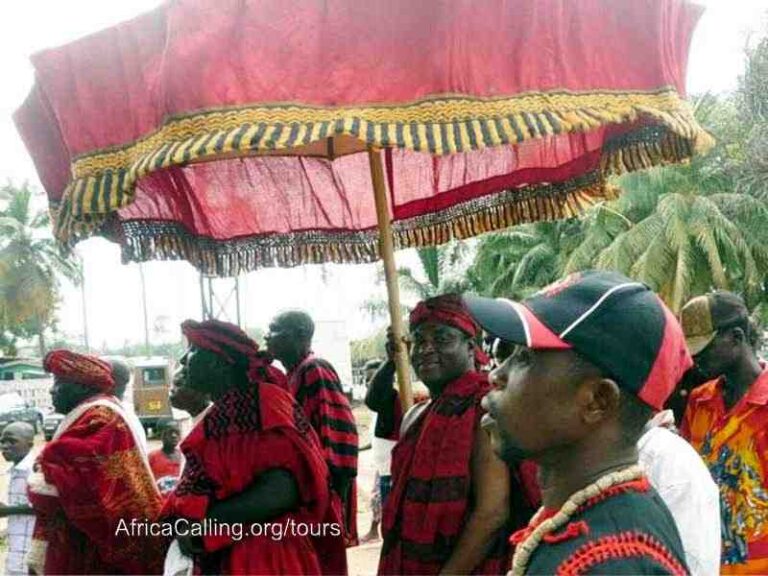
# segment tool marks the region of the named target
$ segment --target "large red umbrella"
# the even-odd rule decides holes
[[[683,99],[688,46],[700,9],[683,0],[365,0],[175,0],[130,21],[33,57],[37,82],[15,118],[49,197],[58,240],[67,247],[90,235],[101,234],[121,245],[123,260],[186,259],[206,274],[231,275],[264,266],[289,266],[314,262],[363,262],[384,258],[394,329],[402,334],[393,249],[433,245],[524,222],[572,216],[591,200],[605,196],[608,175],[686,159],[710,143]],[[410,398],[403,355],[399,353],[399,374],[405,398]]]

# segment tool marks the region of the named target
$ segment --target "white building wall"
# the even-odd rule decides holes
[[[32,405],[43,410],[48,410],[52,409],[50,392],[53,382],[52,378],[30,379],[0,380],[0,394],[17,393],[26,401]]]

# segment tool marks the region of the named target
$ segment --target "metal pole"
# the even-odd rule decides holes
[[[395,339],[395,360],[399,391],[401,403],[404,411],[411,407],[413,402],[407,353],[404,343],[404,329],[402,320],[397,272],[395,262],[391,223],[380,150],[371,146],[368,150],[379,231],[379,247],[384,266],[392,331]]]
[[[147,302],[145,280],[144,272],[142,263],[139,263],[139,269],[141,285],[142,303],[144,324],[145,342],[145,356],[151,356],[151,352],[148,323]]]
[[[84,261],[82,256],[78,255],[78,258],[80,270],[80,287],[82,306],[83,339],[86,353],[90,353],[89,337],[88,333],[87,302],[85,288],[85,274]]]
[[[240,295],[240,281],[239,276],[235,278],[235,289],[236,309],[236,313],[237,325],[242,328],[241,316]]]

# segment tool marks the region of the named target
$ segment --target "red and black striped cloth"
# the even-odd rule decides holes
[[[331,473],[334,487],[340,492],[339,486],[349,484],[341,495],[344,507],[347,546],[353,546],[358,544],[356,520],[356,484],[358,452],[358,436],[356,424],[349,401],[343,393],[339,376],[329,362],[310,354],[288,374],[289,387],[320,439],[324,455]]]
[[[394,449],[392,457],[392,490],[384,506],[382,524],[384,539],[378,574],[384,575],[417,574],[421,575],[438,574],[456,546],[471,509],[471,456],[476,431],[482,414],[480,400],[490,387],[485,373],[469,372],[448,385],[407,430]],[[475,569],[474,574],[502,574],[507,571],[509,558],[508,538],[510,529],[506,527],[499,531],[484,561]]]

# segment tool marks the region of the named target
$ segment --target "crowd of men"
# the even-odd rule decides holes
[[[590,271],[568,276],[522,302],[450,294],[423,301],[411,311],[408,343],[413,371],[429,392],[404,414],[395,384],[394,341],[390,334],[387,359],[369,364],[367,406],[376,413],[374,444],[382,540],[378,574],[768,574],[768,471],[766,467],[768,372],[756,352],[759,335],[741,298],[722,291],[693,298],[677,318],[647,286],[616,273]],[[334,367],[312,352],[313,321],[302,311],[280,313],[270,325],[264,351],[240,328],[220,321],[184,322],[181,328],[188,343],[171,391],[171,404],[192,414],[193,426],[185,435],[172,422],[162,431],[162,448],[149,454],[141,425],[119,401],[127,382],[125,364],[65,350],[49,352],[43,366],[54,376],[53,405],[65,418],[51,441],[32,458],[33,430],[20,422],[7,426],[0,438],[3,456],[11,463],[9,497],[0,514],[9,518],[8,574],[347,574],[346,548],[357,545],[356,513],[358,436],[353,412]],[[235,533],[236,526],[281,526],[281,533]],[[687,401],[679,423],[667,403],[681,396]],[[141,524],[175,527],[172,532],[127,529]],[[483,333],[491,336],[493,360],[482,350]],[[178,530],[178,525],[202,527],[200,532]],[[377,524],[363,540],[377,537]]]

